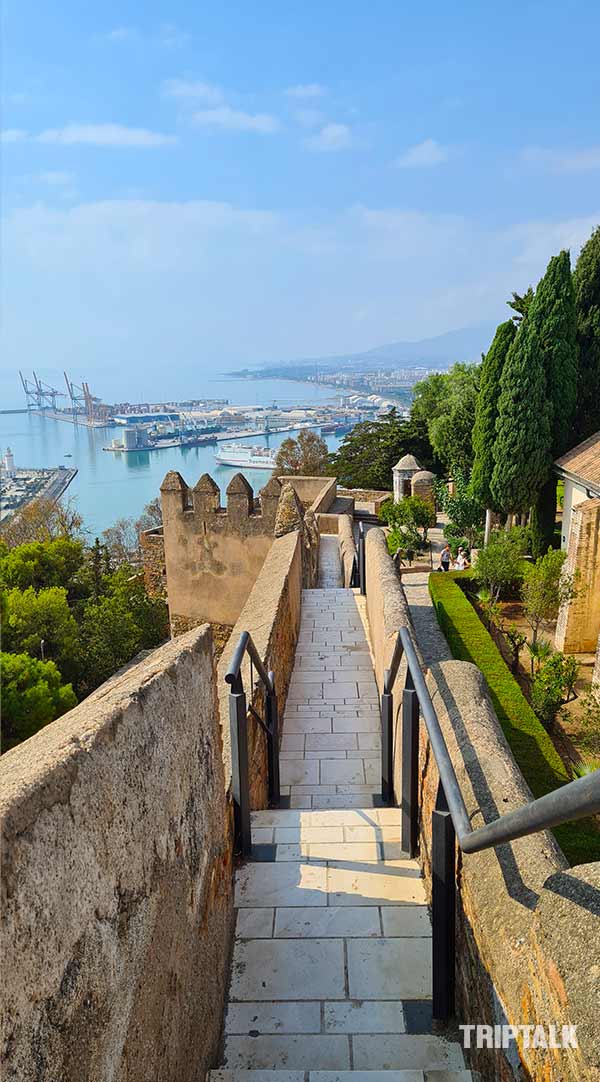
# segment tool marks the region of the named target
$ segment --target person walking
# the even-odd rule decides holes
[[[464,549],[461,545],[458,550],[457,556],[454,565],[454,569],[460,571],[468,569],[470,565],[466,554]]]
[[[440,555],[440,566],[439,570],[446,572],[450,571],[451,557],[451,552],[450,547],[447,542]]]

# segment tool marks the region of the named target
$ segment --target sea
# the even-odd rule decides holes
[[[203,473],[208,472],[220,486],[225,502],[225,489],[237,468],[217,465],[214,456],[219,444],[190,448],[176,447],[120,454],[102,450],[119,432],[119,428],[93,429],[26,413],[0,414],[0,448],[2,455],[8,445],[13,450],[16,467],[67,467],[79,470],[62,499],[72,499],[82,517],[87,534],[92,539],[121,518],[137,518],[147,503],[157,496],[165,474],[170,470],[178,470],[188,484],[192,487]],[[227,399],[231,405],[254,405],[288,407],[323,404],[338,405],[339,397],[334,388],[310,383],[282,380],[224,378],[208,379],[206,385],[195,390],[193,395]],[[281,433],[242,439],[243,444],[251,443],[276,449],[285,438],[295,433]],[[257,493],[270,477],[268,470],[246,470],[245,475]],[[329,450],[335,450],[341,442],[340,438],[326,435]]]

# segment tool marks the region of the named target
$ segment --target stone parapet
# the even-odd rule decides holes
[[[482,1049],[471,1053],[472,1066],[493,1082],[600,1082],[600,1043],[596,1034],[600,1007],[600,863],[570,869],[550,832],[542,832],[498,848],[470,856],[457,853],[456,978],[457,1022],[478,1025],[576,1025],[579,1048],[566,1050],[524,1049],[522,1041],[505,1050]],[[424,671],[473,827],[481,826],[533,799],[509,748],[493,708],[483,675],[471,664],[445,658]],[[407,603],[380,530],[374,528],[367,533],[367,609],[377,681],[380,690],[399,627],[412,627]],[[420,854],[427,889],[431,897],[431,817],[440,778],[421,719],[419,768]],[[401,702],[406,670],[403,664],[396,680],[394,702],[394,784],[397,802],[401,791]]]
[[[233,629],[217,669],[219,705],[222,730],[226,781],[229,787],[231,776],[231,743],[229,713],[229,686],[224,681],[234,649],[243,631],[249,631],[266,669],[274,671],[281,729],[284,708],[293,667],[300,622],[303,573],[303,535],[299,530],[275,539],[254,587]],[[249,714],[248,723],[249,745],[249,768],[251,803],[254,809],[264,808],[267,803],[267,775],[266,740],[263,731]],[[243,683],[250,706],[250,664],[246,654],[242,668]],[[264,717],[264,705],[261,689],[255,692],[253,703],[258,712]]]
[[[5,1082],[36,1078],[69,1082],[112,1079],[146,1082],[149,1078],[196,1082],[213,1063],[219,1040],[232,934],[232,841],[225,787],[211,633],[204,627],[162,647],[103,686],[79,706],[3,756],[0,801],[3,822],[2,927],[3,984],[2,1061]]]
[[[338,540],[343,576],[343,583],[346,588],[350,588],[354,563],[357,558],[357,552],[353,530],[353,518],[349,515],[340,515],[338,521]]]

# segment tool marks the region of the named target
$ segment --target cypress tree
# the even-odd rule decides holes
[[[581,442],[600,429],[600,227],[597,227],[581,251],[573,276],[577,321],[577,338],[579,357],[574,443]]]
[[[550,451],[552,461],[575,444],[574,427],[577,387],[577,357],[575,297],[569,253],[564,250],[550,260],[545,274],[538,285],[530,312],[532,329],[538,341],[546,377],[546,390],[551,430]],[[546,552],[553,542],[556,512],[556,492],[557,480],[550,466],[544,482],[540,487],[532,504],[532,554],[536,558]]]
[[[471,488],[474,496],[482,505],[493,510],[502,510],[496,506],[491,490],[491,481],[494,465],[493,451],[500,393],[500,384],[501,376],[509,349],[517,333],[516,327],[511,319],[498,326],[492,343],[482,362],[479,390],[476,403],[474,428],[472,438],[474,454],[471,482]]]
[[[494,465],[490,487],[494,505],[511,514],[527,512],[534,501],[538,490],[547,479],[551,460],[551,438],[550,415],[547,399],[546,376],[539,340],[535,331],[531,309],[524,318],[508,351],[500,381],[500,394],[493,455]]]

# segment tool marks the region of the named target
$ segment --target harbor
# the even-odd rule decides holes
[[[146,504],[156,496],[165,475],[169,470],[178,471],[192,485],[205,471],[213,475],[223,490],[240,467],[216,463],[215,454],[221,448],[233,448],[236,441],[276,451],[284,439],[298,431],[297,426],[311,416],[327,424],[334,415],[342,423],[343,413],[339,398],[325,388],[307,385],[302,391],[288,382],[275,380],[253,381],[225,379],[207,380],[207,403],[212,399],[213,410],[230,411],[221,423],[225,426],[207,442],[183,443],[173,435],[154,446],[118,454],[102,451],[114,435],[122,438],[127,423],[111,428],[64,423],[46,414],[41,416],[33,412],[0,415],[0,447],[14,449],[16,462],[38,470],[63,462],[77,471],[69,485],[67,497],[74,500],[83,519],[85,528],[93,538],[122,518],[138,517]],[[257,492],[266,482],[269,473],[264,469],[244,467],[243,472]],[[330,451],[337,450],[342,436],[321,430]],[[265,432],[262,426],[266,413],[286,430]],[[188,400],[186,413],[195,408]],[[277,420],[278,410],[287,422]],[[119,416],[130,417],[120,410]]]

